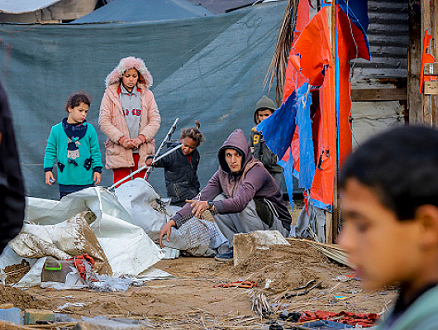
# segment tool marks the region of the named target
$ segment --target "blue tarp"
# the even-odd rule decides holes
[[[293,188],[293,175],[298,179],[298,186],[306,190],[310,189],[315,172],[314,152],[312,136],[312,131],[310,113],[310,108],[312,101],[308,83],[304,83],[298,90],[292,92],[288,98],[274,114],[261,122],[256,128],[262,132],[268,147],[281,158],[288,152],[292,141],[296,126],[298,126],[300,156],[299,163],[300,173],[296,172],[293,167],[293,158],[290,154],[288,162],[280,161],[279,164],[285,169],[284,174],[290,201],[292,200]]]

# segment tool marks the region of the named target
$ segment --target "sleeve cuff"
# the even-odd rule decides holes
[[[225,210],[224,211],[224,206],[222,201],[220,200],[216,201],[213,201],[214,206],[215,210],[215,213],[223,214]]]
[[[179,228],[179,227],[183,225],[187,220],[190,220],[186,218],[184,218],[180,215],[177,213],[170,219],[174,220],[175,224],[175,226],[178,230]]]
[[[95,167],[93,170],[93,172],[96,172],[101,173],[102,171],[102,167],[98,166],[100,167]]]

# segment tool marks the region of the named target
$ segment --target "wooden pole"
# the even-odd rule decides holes
[[[330,157],[335,157],[334,186],[332,211],[331,213],[326,211],[326,231],[325,233],[326,243],[332,243],[336,240],[337,228],[338,202],[338,149],[338,133],[336,91],[337,93],[336,84],[336,11],[336,0],[332,0],[330,10],[327,11],[328,24],[330,31],[331,50],[332,72],[332,77],[335,88],[333,88],[335,95],[333,95],[334,105],[334,109],[333,109],[335,116],[335,138],[336,144],[333,155]]]
[[[408,119],[410,124],[419,124],[423,123],[422,96],[419,92],[420,79],[422,46],[421,43],[421,14],[415,15],[414,11],[410,9],[416,5],[416,0],[409,0],[409,37],[408,60],[407,92],[407,97]]]

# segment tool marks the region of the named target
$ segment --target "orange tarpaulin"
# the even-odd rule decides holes
[[[336,62],[332,64],[332,53],[327,15],[330,7],[326,6],[321,9],[304,28],[300,27],[292,46],[286,74],[284,100],[288,97],[290,93],[300,87],[306,81],[313,86],[312,90],[313,96],[311,115],[312,125],[312,134],[315,158],[315,172],[313,181],[310,191],[310,200],[313,205],[331,212],[332,206],[336,171],[338,166],[352,150],[352,130],[350,122],[351,110],[350,85],[349,78],[350,71],[349,60],[358,57],[369,59],[369,50],[366,36],[357,19],[343,1],[339,0],[336,9],[336,49],[334,49]],[[306,170],[298,167],[299,153],[297,130],[291,145],[292,152],[287,154],[282,160],[286,161],[292,154],[294,171],[298,172]],[[309,15],[304,6],[308,1],[300,0],[298,14],[304,13],[300,23],[301,25]]]

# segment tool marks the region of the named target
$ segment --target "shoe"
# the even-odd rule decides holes
[[[230,250],[226,252],[215,256],[215,259],[216,261],[229,262],[233,261],[233,249],[228,249]]]

